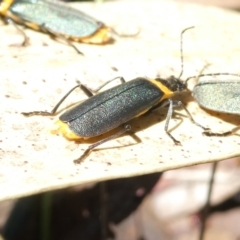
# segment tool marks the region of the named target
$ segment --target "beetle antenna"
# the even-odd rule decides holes
[[[240,74],[228,73],[211,73],[207,74],[202,74],[195,76],[188,77],[185,81],[186,84],[190,79],[194,78],[198,78],[206,76],[215,76],[226,75],[240,77]]]
[[[184,62],[183,59],[184,61],[183,56],[183,36],[184,32],[190,29],[194,28],[194,26],[190,27],[189,27],[185,29],[181,32],[181,37],[180,46],[181,60],[181,71],[179,76],[178,79],[180,79],[183,73]]]

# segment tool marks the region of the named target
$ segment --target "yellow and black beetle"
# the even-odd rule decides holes
[[[54,115],[61,104],[73,90],[79,87],[90,97],[85,101],[68,110],[60,116],[58,122],[60,130],[66,138],[75,140],[81,138],[90,138],[98,136],[118,127],[122,126],[121,130],[114,134],[89,146],[87,150],[77,159],[73,162],[79,163],[87,156],[90,151],[105,142],[115,138],[130,130],[131,126],[127,122],[132,119],[144,114],[150,110],[167,105],[169,105],[166,120],[165,131],[175,144],[181,144],[168,131],[169,122],[171,119],[173,114],[174,108],[181,107],[184,109],[191,121],[206,131],[211,131],[208,129],[195,122],[191,115],[181,101],[175,101],[171,99],[176,92],[181,92],[187,90],[187,82],[194,77],[190,77],[185,81],[180,80],[183,70],[182,39],[183,32],[191,28],[187,28],[181,32],[181,52],[182,70],[180,76],[177,78],[172,76],[167,79],[163,79],[159,78],[151,79],[140,77],[127,82],[122,78],[120,78],[122,84],[94,95],[92,91],[82,84],[79,84],[70,90],[59,102],[53,109],[51,112],[35,111],[34,112],[22,113],[26,116],[39,115]],[[240,76],[239,74],[219,73],[214,74],[203,74],[195,77],[222,75],[227,75]],[[105,83],[97,89],[97,93],[102,87],[116,79],[116,78]]]

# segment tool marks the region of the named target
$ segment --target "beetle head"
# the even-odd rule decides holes
[[[170,77],[166,79],[156,78],[155,80],[160,82],[169,89],[174,92],[179,92],[183,91],[187,89],[187,84],[183,81],[178,78],[174,77],[175,76],[170,76]]]

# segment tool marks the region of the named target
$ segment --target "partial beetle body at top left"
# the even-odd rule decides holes
[[[2,0],[0,3],[0,15],[6,23],[19,24],[30,28],[34,30],[46,33],[56,38],[59,38],[64,40],[75,49],[78,53],[83,54],[70,42],[75,41],[90,44],[104,44],[110,42],[112,39],[112,33],[124,37],[132,37],[139,33],[129,35],[119,34],[113,29],[106,26],[103,22],[99,21],[76,9],[67,6],[67,4],[52,2],[48,0]],[[26,41],[25,33],[18,29],[25,37],[24,44]]]

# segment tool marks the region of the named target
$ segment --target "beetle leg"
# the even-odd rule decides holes
[[[116,81],[114,80],[119,79],[121,82],[121,84],[125,83],[126,81],[124,78],[119,76],[120,77],[116,77],[112,79],[105,82],[97,88],[95,89],[90,90],[94,93],[97,93],[99,91],[105,86],[113,81]]]
[[[240,126],[238,126],[229,131],[221,133],[217,133],[209,131],[205,131],[202,133],[206,136],[215,136],[219,137],[218,136],[222,137],[231,135],[238,131],[240,128]]]
[[[95,143],[89,146],[79,158],[75,160],[74,161],[75,164],[80,164],[90,153],[93,149],[102,144],[113,139],[114,139],[123,134],[126,132],[131,130],[131,126],[129,125],[124,125],[123,128],[116,133],[110,136]]]
[[[94,94],[94,92],[89,88],[85,85],[83,84],[81,84],[81,82],[77,80],[76,82],[78,83],[81,89],[88,97],[92,97]]]
[[[70,40],[63,35],[61,34],[59,34],[46,27],[45,28],[45,24],[42,24],[40,28],[41,28],[42,31],[47,33],[53,36],[54,37],[61,39],[62,39],[70,46],[79,54],[84,55]]]
[[[79,87],[81,88],[82,84],[79,84],[74,87],[65,95],[64,96],[56,105],[52,110],[51,112],[44,111],[40,111],[26,112],[22,112],[23,115],[26,116],[40,115],[45,116],[50,116],[54,115],[57,111],[57,110],[63,101],[69,96],[72,91]]]
[[[174,108],[177,107],[182,107],[185,111],[192,123],[193,123],[201,128],[206,131],[209,131],[210,129],[203,126],[196,122],[193,118],[188,110],[185,106],[181,101],[176,101],[178,102],[174,102]]]
[[[165,131],[168,135],[174,142],[177,145],[181,145],[181,142],[175,139],[168,130],[169,123],[172,117],[174,105],[172,100],[170,98],[169,101],[169,106],[167,115],[166,120],[164,131],[165,129]]]
[[[122,84],[126,82],[124,78],[122,77],[116,77],[112,79],[107,81],[102,84],[97,88],[96,89],[92,89],[88,87],[87,86],[80,83],[81,82],[77,80],[77,82],[80,86],[81,84],[81,88],[88,97],[92,97],[93,95],[97,93],[105,86],[111,82],[117,79],[120,79],[121,83]]]
[[[176,145],[180,145],[181,143],[174,138],[168,131],[168,129],[169,123],[172,117],[173,111],[174,108],[181,107],[183,108],[190,119],[194,124],[200,127],[204,130],[208,132],[210,129],[203,126],[196,122],[193,118],[190,113],[185,106],[181,101],[173,101],[172,99],[168,99],[169,103],[169,106],[166,120],[165,129],[165,130],[169,137],[173,140]]]
[[[53,116],[57,111],[57,110],[62,103],[70,94],[73,91],[77,88],[80,87],[87,96],[90,97],[94,95],[92,94],[98,91],[103,87],[109,83],[117,79],[121,79],[120,80],[122,84],[125,83],[125,79],[122,77],[117,77],[115,78],[110,80],[106,82],[99,87],[95,90],[92,90],[86,86],[80,83],[80,81],[77,81],[78,83],[79,84],[74,87],[65,95],[63,97],[50,112],[46,111],[38,111],[26,112],[22,112],[23,115],[26,116],[40,115],[45,116]]]
[[[22,35],[24,39],[22,43],[21,44],[22,46],[26,46],[28,44],[29,40],[29,39],[23,30],[20,28],[18,26],[12,19],[5,17],[7,18],[4,18],[5,21],[9,24],[10,24],[16,28],[18,32]]]

